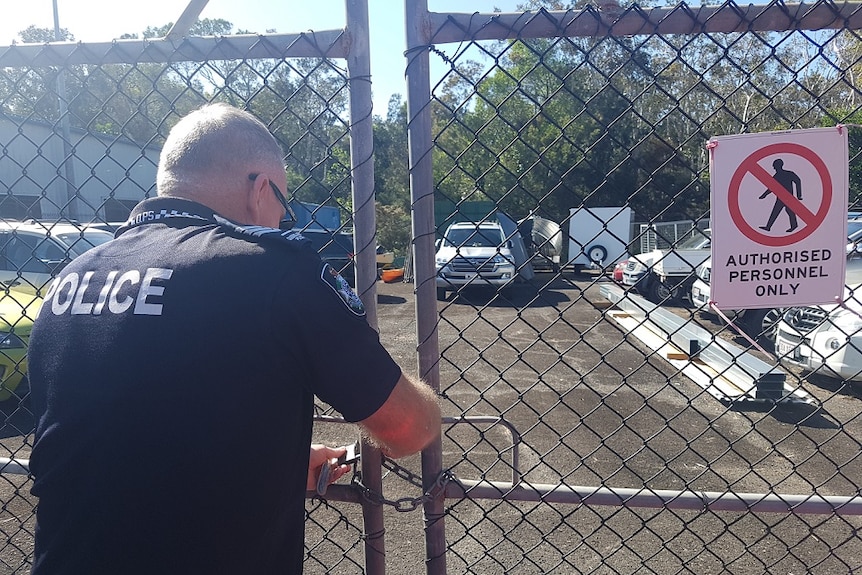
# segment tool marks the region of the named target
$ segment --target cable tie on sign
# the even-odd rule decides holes
[[[862,314],[858,309],[854,309],[847,305],[846,301],[839,296],[837,296],[834,298],[838,306],[847,311],[855,315],[860,318],[862,318]],[[850,297],[853,297],[853,293],[851,289]]]
[[[711,150],[712,149],[716,148],[718,146],[718,142],[714,140],[707,141],[706,148]]]
[[[716,308],[717,303],[713,300],[709,300],[708,305],[713,310],[730,326],[740,335],[750,343],[754,347],[762,353],[768,356],[772,355],[764,349],[721,311],[717,306]]]

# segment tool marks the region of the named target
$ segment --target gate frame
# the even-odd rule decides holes
[[[0,47],[0,67],[63,67],[76,64],[132,64],[145,63],[204,62],[218,58],[235,59],[239,53],[243,59],[280,58],[316,58],[345,60],[348,75],[350,168],[353,212],[356,290],[364,305],[369,326],[378,331],[376,272],[376,221],[373,152],[373,129],[368,0],[345,0],[346,27],[342,29],[315,31],[308,33],[240,34],[223,37],[185,37],[208,0],[187,0],[188,4],[177,22],[163,39],[120,39],[107,42],[52,42],[44,44],[18,44]],[[385,543],[383,537],[370,537],[384,531],[383,506],[360,498],[350,485],[332,485],[326,494],[328,500],[363,504],[365,571],[372,575],[385,574]],[[366,443],[362,448],[361,468],[364,486],[378,493],[382,492],[382,457],[378,448]],[[29,475],[29,459],[0,458],[0,474]]]
[[[432,123],[431,118],[430,53],[436,44],[536,38],[689,34],[837,29],[862,29],[862,2],[801,4],[729,5],[694,8],[685,6],[645,9],[636,5],[625,9],[612,1],[578,10],[507,13],[430,13],[426,0],[404,0],[407,47],[405,54],[406,61],[409,168],[412,209],[415,288],[419,373],[439,392],[439,347],[437,328],[439,320],[435,289],[435,239]],[[807,495],[720,493],[643,489],[620,489],[529,484],[460,480],[448,483],[445,490],[426,503],[426,563],[428,575],[446,575],[446,546],[442,512],[445,498],[469,498],[656,508],[673,508],[730,511],[862,515],[862,496],[830,497]],[[422,456],[423,485],[443,472],[437,446],[431,446]]]

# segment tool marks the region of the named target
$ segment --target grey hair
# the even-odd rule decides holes
[[[226,104],[218,103],[203,106],[182,118],[171,130],[161,152],[157,176],[158,195],[179,195],[196,192],[195,188],[226,180],[247,177],[247,171],[273,165],[283,166],[283,150],[264,124],[252,114]]]

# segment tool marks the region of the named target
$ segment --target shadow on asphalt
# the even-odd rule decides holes
[[[407,302],[406,298],[399,296],[395,296],[382,294],[378,294],[377,299],[377,304],[390,304],[388,305],[402,304]]]
[[[779,422],[814,429],[838,429],[843,425],[820,406],[803,403],[782,403],[775,405],[768,403],[745,402],[731,406],[731,411],[766,413]]]
[[[499,292],[493,287],[487,286],[467,286],[447,295],[446,303],[458,305],[468,305],[476,307],[528,308],[552,307],[573,299],[570,294],[574,290],[580,295],[582,290],[575,283],[565,276],[557,274],[537,274],[530,282],[517,283]]]

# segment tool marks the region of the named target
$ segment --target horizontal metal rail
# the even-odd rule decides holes
[[[690,7],[686,5],[664,8],[645,8],[634,6],[624,9],[607,1],[599,8],[591,6],[582,10],[552,11],[543,10],[523,13],[429,13],[430,29],[435,31],[431,40],[433,44],[454,43],[466,41],[558,37],[627,36],[645,34],[677,34],[836,29],[862,29],[862,3],[854,2],[805,4],[776,2],[764,5],[746,5],[726,4],[719,6]]]
[[[215,60],[227,60],[280,58],[347,58],[350,45],[349,36],[343,29],[299,34],[247,35],[232,35],[228,37],[188,37],[175,41],[163,39],[126,39],[95,43],[65,42],[42,44],[21,44],[0,47],[0,67],[22,67],[63,66],[79,64],[141,63],[204,62]]]
[[[29,463],[29,459],[0,458],[0,475],[6,474],[30,475]]]
[[[587,504],[585,505],[704,511],[845,515],[862,515],[862,496],[823,496],[812,494],[798,494],[788,495],[769,493],[764,494],[683,490],[679,491],[642,488],[619,488],[532,484],[508,484],[503,482],[455,480],[446,485],[445,494],[447,498],[458,499],[464,498],[572,504]]]

